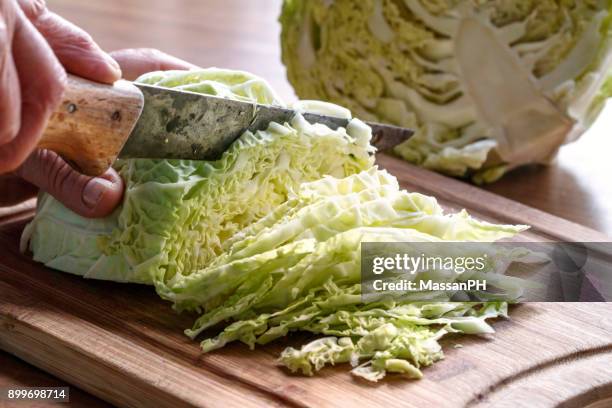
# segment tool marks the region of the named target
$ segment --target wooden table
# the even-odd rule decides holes
[[[278,39],[280,29],[276,21],[282,0],[135,0],[80,1],[76,0],[46,0],[50,8],[84,28],[107,50],[129,47],[155,47],[202,66],[214,66],[246,70],[262,76],[289,102],[296,97],[285,78],[284,68],[280,62]],[[548,168],[536,167],[518,170],[496,183],[484,188],[499,194],[612,235],[612,185],[610,178],[612,162],[608,156],[612,150],[612,135],[608,134],[612,124],[612,112],[608,110],[609,114],[600,119],[590,132],[578,142],[563,148],[556,164]],[[61,385],[62,382],[4,353],[0,353],[0,387],[15,386]],[[72,406],[106,406],[103,402],[72,389]]]

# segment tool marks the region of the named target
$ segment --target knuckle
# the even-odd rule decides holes
[[[161,59],[164,55],[164,53],[158,49],[154,48],[143,48],[139,50],[146,56],[154,60]]]
[[[51,193],[60,191],[62,185],[66,178],[70,175],[69,171],[69,167],[60,157],[60,156],[46,149],[36,151],[35,167],[33,170],[38,173],[42,180],[42,188]]]
[[[90,50],[96,49],[95,43],[92,36],[89,33],[79,28],[75,32],[75,44],[83,49]]]
[[[43,14],[47,11],[47,7],[46,2],[45,0],[34,0],[31,2],[32,6],[31,7],[33,12],[35,16],[39,16]]]
[[[37,28],[46,34],[47,40],[51,40],[53,49],[57,52],[69,54],[95,50],[97,47],[91,35],[86,31],[55,13],[51,12],[46,12],[45,17],[40,19],[36,24]]]
[[[36,149],[29,157],[23,167],[27,166],[27,169],[30,173],[44,175],[46,170],[46,159],[49,153],[47,150],[41,149]]]
[[[64,19],[60,16],[54,13],[49,13],[50,18],[45,21],[46,27],[47,30],[52,32],[57,36],[61,38],[61,44],[55,44],[58,46],[65,46],[69,50],[93,49],[95,44],[92,36],[81,28]]]
[[[32,21],[36,21],[47,12],[47,8],[45,0],[19,0],[20,7],[28,19]]]

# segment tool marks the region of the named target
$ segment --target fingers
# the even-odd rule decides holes
[[[124,185],[122,180],[115,170],[109,169],[103,176],[95,178],[83,175],[75,170],[57,154],[49,150],[37,149],[16,172],[27,181],[38,186],[53,196],[70,209],[83,216],[92,218],[103,217],[111,213],[120,203],[123,195]]]
[[[134,80],[144,73],[161,70],[187,70],[196,68],[198,67],[178,58],[169,55],[155,49],[144,48],[138,49],[124,49],[111,52],[110,54],[120,65],[124,78],[130,80]]]
[[[0,8],[0,146],[10,143],[17,135],[19,131],[21,111],[21,100],[18,76],[12,56],[11,45],[13,37],[11,25],[15,22],[9,21]]]
[[[17,72],[21,98],[20,113],[20,126],[17,136],[8,144],[0,145],[0,174],[15,170],[26,158],[35,147],[42,133],[51,114],[61,101],[66,82],[66,75],[63,68],[42,36],[23,15],[21,10],[17,9],[12,43],[12,57]]]
[[[90,35],[80,28],[47,9],[43,1],[29,0],[19,0],[22,9],[28,18],[39,32],[43,35],[59,60],[68,72],[94,81],[111,84],[121,78],[121,71],[118,64],[94,42]]]

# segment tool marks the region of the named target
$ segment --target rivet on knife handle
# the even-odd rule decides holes
[[[121,80],[112,85],[101,84],[70,75],[62,102],[52,115],[37,147],[55,151],[85,174],[95,176],[104,173],[116,159],[121,149],[128,138],[140,115],[143,105],[143,96],[140,90],[130,82]]]

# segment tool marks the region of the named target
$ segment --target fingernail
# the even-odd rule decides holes
[[[106,190],[111,187],[109,182],[103,179],[94,178],[87,182],[87,183],[83,190],[82,199],[86,206],[93,209],[97,206]]]

